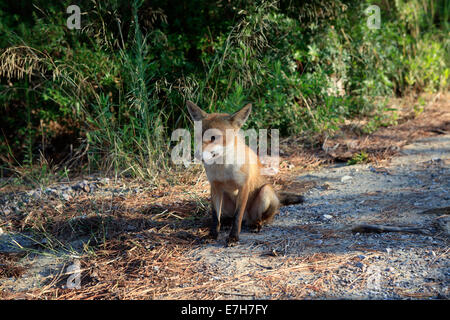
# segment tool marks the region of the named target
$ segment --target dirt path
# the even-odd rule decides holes
[[[277,294],[284,298],[294,297],[377,299],[409,297],[448,297],[450,281],[449,242],[450,227],[450,135],[422,139],[405,147],[402,156],[395,158],[387,168],[375,168],[371,165],[335,166],[297,177],[299,181],[314,182],[315,186],[306,194],[306,204],[284,207],[273,223],[258,234],[245,232],[241,235],[241,244],[232,248],[224,248],[226,232],[222,232],[219,242],[214,245],[203,246],[192,252],[193,259],[203,260],[217,270],[218,286],[220,280],[239,275],[243,280],[243,284],[224,294],[233,298],[241,297],[275,298],[271,293],[270,284],[275,285]],[[364,233],[352,232],[352,228],[363,223],[374,225],[407,226],[420,228],[421,233]],[[445,208],[440,210],[425,212],[437,208]]]
[[[450,299],[450,269],[450,146],[448,93],[442,98],[432,100],[425,113],[395,126],[381,129],[372,135],[350,138],[348,134],[324,144],[322,154],[306,155],[295,150],[281,164],[287,167],[275,178],[278,185],[299,186],[305,193],[305,204],[284,207],[270,225],[264,227],[260,233],[252,233],[244,229],[239,245],[225,248],[225,239],[229,230],[222,230],[216,243],[206,243],[201,240],[208,232],[208,184],[202,172],[194,172],[183,185],[171,185],[165,189],[134,183],[89,177],[85,180],[54,184],[48,188],[23,191],[8,188],[0,193],[0,298],[7,299],[304,299],[398,299],[413,298]],[[362,150],[369,150],[371,163],[349,166],[345,163],[323,166],[330,157],[344,161]],[[78,264],[80,268],[80,288],[67,288],[67,268]],[[367,232],[376,229],[399,232]],[[390,161],[377,161],[389,157],[396,154]]]
[[[226,299],[293,299],[316,298],[388,299],[411,298],[449,298],[450,270],[449,256],[450,158],[450,135],[440,135],[414,142],[403,149],[402,155],[393,159],[388,166],[375,168],[370,164],[348,166],[336,165],[296,177],[297,182],[307,182],[310,187],[304,204],[284,207],[271,225],[265,226],[261,233],[252,233],[244,230],[239,245],[229,248],[224,247],[227,230],[221,232],[219,240],[214,244],[191,243],[181,255],[190,263],[184,270],[191,270],[189,281],[175,289],[167,290],[167,295],[153,296],[157,298],[177,298],[177,293],[189,293],[191,298],[211,297]],[[17,277],[11,269],[7,277],[0,277],[0,287],[3,292],[31,292],[35,289],[51,288],[52,280],[68,266],[67,254],[59,259],[57,254],[46,255],[42,254],[29,254],[18,263]],[[30,239],[4,232],[0,237],[0,248],[3,254],[18,252],[17,243],[24,247],[33,245]],[[415,233],[402,232],[370,233],[351,231],[354,227],[363,224],[418,228]],[[130,237],[134,239],[140,238],[134,232]],[[153,264],[153,272],[160,268]]]

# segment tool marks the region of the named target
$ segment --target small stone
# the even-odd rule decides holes
[[[41,195],[42,194],[38,191],[34,191],[29,195],[34,199],[38,199]]]
[[[341,179],[341,182],[345,182],[350,180],[353,178],[351,176],[345,175],[347,176],[343,176]]]
[[[0,235],[4,233],[3,229],[0,227]]]
[[[108,178],[102,178],[97,182],[100,184],[101,184],[105,185],[109,183],[110,179]]]
[[[76,184],[72,186],[71,185],[72,190],[77,191],[82,189],[82,185],[79,183]]]
[[[392,249],[390,248],[386,248],[386,251],[389,255],[392,251]]]
[[[330,189],[330,185],[327,183],[324,184],[320,187],[324,190],[326,190]]]
[[[46,188],[44,191],[45,194],[53,196],[57,195],[57,191],[54,189],[50,188]]]
[[[323,218],[327,219],[328,220],[333,218],[333,216],[326,214],[322,216],[324,217]]]
[[[62,196],[62,197],[65,201],[69,201],[71,198],[67,193],[63,193]]]

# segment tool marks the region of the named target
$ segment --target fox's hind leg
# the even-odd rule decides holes
[[[260,231],[263,224],[271,221],[278,210],[280,205],[279,199],[270,184],[266,184],[261,187],[258,193],[255,197],[248,209],[248,216],[247,223],[250,227],[256,231]]]

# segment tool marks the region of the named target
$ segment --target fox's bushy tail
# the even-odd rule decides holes
[[[305,200],[304,196],[302,195],[297,194],[289,192],[278,192],[278,196],[281,204],[283,205],[287,205],[303,203]]]

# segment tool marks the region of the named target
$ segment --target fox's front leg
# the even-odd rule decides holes
[[[239,191],[236,203],[236,207],[235,212],[232,228],[228,238],[227,239],[227,246],[232,246],[239,241],[239,236],[241,229],[242,222],[244,213],[245,212],[249,194],[248,184],[246,183]]]
[[[220,219],[222,211],[223,199],[223,192],[212,192],[212,212],[211,210],[212,216],[212,221],[210,229],[210,237],[214,239],[217,239],[219,234],[220,228]]]

